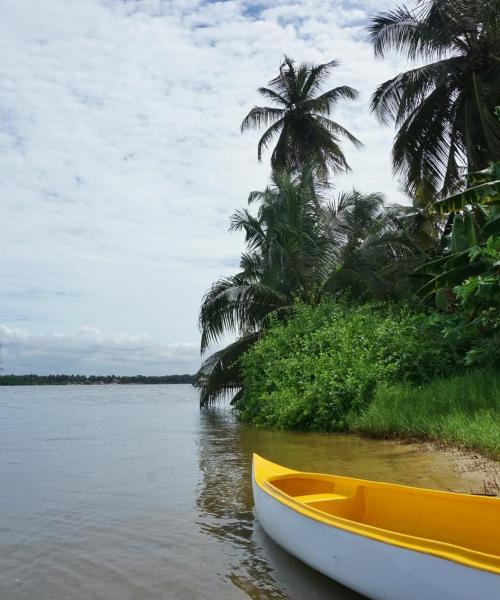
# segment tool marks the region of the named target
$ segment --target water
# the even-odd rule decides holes
[[[229,410],[198,411],[195,391],[189,386],[122,386],[0,387],[0,598],[4,600],[113,599],[125,600],[225,598],[351,600],[362,598],[296,561],[267,538],[254,518],[250,479],[250,460],[253,451],[292,467],[448,489],[469,489],[478,483],[469,475],[456,476],[454,460],[445,455],[416,452],[411,446],[357,439],[352,436],[269,432],[237,424]]]

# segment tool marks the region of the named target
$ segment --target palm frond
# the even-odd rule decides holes
[[[241,387],[242,383],[241,368],[240,361],[245,352],[258,340],[259,333],[251,333],[240,338],[223,349],[216,352],[207,358],[203,363],[195,376],[195,387],[199,388],[200,392],[199,402],[201,407],[207,407],[221,400],[225,397],[236,394]]]
[[[201,351],[203,352],[212,344],[218,341],[227,333],[234,333],[239,334],[245,331],[255,331],[259,329],[269,314],[289,304],[290,300],[287,295],[260,282],[246,282],[244,274],[222,278],[214,283],[203,299],[199,319],[199,323],[202,334],[201,339]]]
[[[316,116],[315,118],[320,124],[322,126],[334,135],[344,137],[357,147],[362,147],[363,143],[345,128],[338,123],[332,120],[322,116]]]
[[[333,60],[326,63],[310,67],[307,79],[305,82],[302,90],[304,97],[309,97],[310,94],[316,92],[326,81],[330,75],[332,70],[336,68],[339,64],[338,60]]]
[[[381,84],[372,96],[372,109],[381,121],[387,124],[393,121],[398,129],[393,148],[393,165],[395,173],[402,176],[406,188],[413,194],[422,183],[430,184],[437,194],[444,195],[457,191],[461,169],[467,166],[470,170],[483,168],[487,162],[500,156],[500,125],[493,113],[494,106],[500,102],[500,28],[498,23],[499,1],[470,3],[466,0],[418,0],[414,11],[403,6],[390,11],[377,14],[373,19],[369,29],[376,56],[384,56],[390,49],[412,60],[424,60],[427,64],[410,69]]]
[[[272,141],[275,136],[282,131],[285,122],[285,118],[280,118],[272,125],[267,129],[260,139],[258,143],[258,160],[261,161],[263,152],[267,149],[269,145]]]
[[[254,106],[243,120],[240,128],[242,132],[248,129],[255,128],[266,127],[281,118],[283,114],[283,109],[263,106]]]

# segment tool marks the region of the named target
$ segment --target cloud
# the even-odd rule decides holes
[[[280,0],[209,2],[198,0],[62,0],[19,2],[0,0],[0,48],[3,59],[0,63],[0,129],[2,218],[0,275],[3,290],[0,300],[0,317],[10,328],[28,327],[33,336],[48,331],[70,335],[86,322],[103,331],[146,331],[163,345],[198,339],[197,314],[203,293],[215,279],[235,270],[242,247],[242,237],[226,233],[231,211],[245,205],[248,191],[265,187],[269,174],[268,156],[262,165],[256,161],[257,132],[240,135],[239,124],[250,107],[260,101],[255,89],[274,76],[284,52],[299,60],[321,62],[337,58],[342,62],[330,84],[349,84],[362,91],[359,102],[339,106],[334,117],[366,143],[363,151],[344,146],[353,173],[335,179],[336,188],[384,192],[390,201],[403,200],[389,169],[392,131],[379,125],[368,109],[369,95],[376,85],[402,68],[401,62],[375,60],[363,27],[378,3],[370,1]],[[55,361],[50,370],[60,370]]]
[[[160,344],[148,335],[133,335],[126,333],[104,333],[94,327],[85,326],[73,333],[43,333],[33,334],[24,329],[8,327],[0,324],[0,334],[1,354],[6,372],[47,374],[53,372],[56,364],[58,373],[103,374],[153,374],[195,372],[198,362],[198,343],[182,343]]]

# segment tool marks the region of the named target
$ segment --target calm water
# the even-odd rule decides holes
[[[222,598],[297,599],[353,599],[362,597],[333,583],[290,557],[266,537],[254,518],[250,481],[250,461],[253,450],[289,466],[441,488],[468,489],[476,482],[455,475],[453,461],[441,455],[417,454],[411,447],[359,439],[351,436],[268,432],[236,424],[229,410],[198,411],[195,392],[190,386],[126,386],[0,387],[0,598],[4,600],[113,599],[125,600]]]

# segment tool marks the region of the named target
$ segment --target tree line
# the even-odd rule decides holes
[[[0,386],[31,385],[77,385],[114,384],[191,384],[194,380],[194,376],[189,374],[169,375],[159,376],[146,376],[142,375],[130,376],[123,376],[109,375],[105,376],[95,375],[88,376],[84,375],[42,375],[30,374],[22,375],[6,374],[0,376]]]

